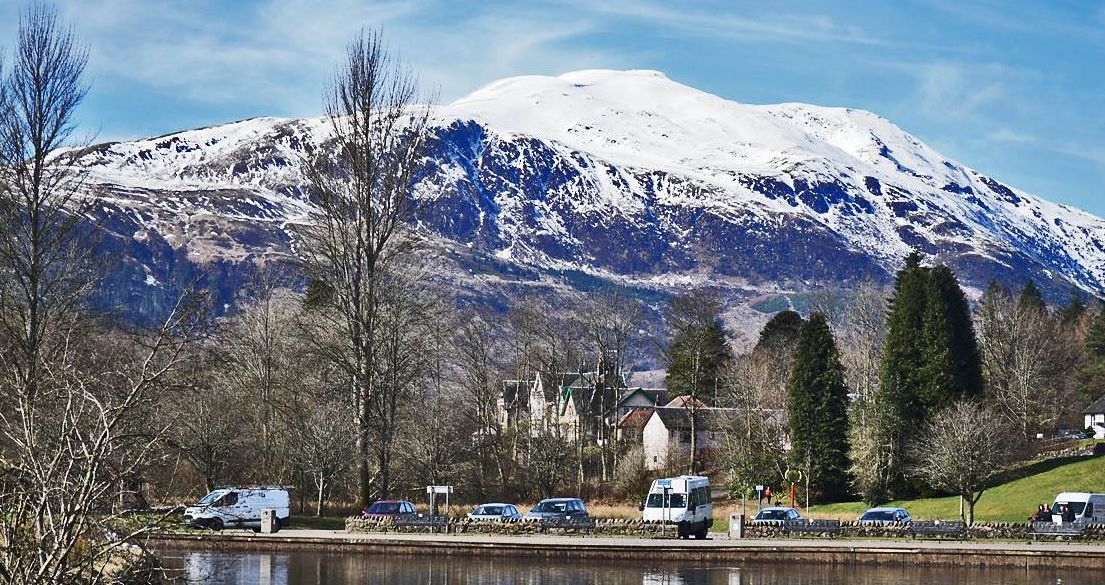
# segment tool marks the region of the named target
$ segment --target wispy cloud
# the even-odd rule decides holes
[[[1037,141],[1037,137],[1021,132],[1006,128],[1001,128],[988,133],[985,137],[986,140],[992,143],[1019,144],[1032,144]]]
[[[851,44],[876,45],[884,43],[857,26],[839,23],[827,15],[804,12],[777,12],[723,9],[708,10],[697,8],[691,3],[665,4],[648,0],[606,0],[598,3],[585,0],[563,0],[564,4],[581,11],[616,17],[651,21],[666,27],[673,27],[698,36],[762,42],[795,43],[815,41]]]

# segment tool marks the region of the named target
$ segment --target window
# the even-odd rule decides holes
[[[237,504],[238,500],[238,494],[235,492],[231,492],[222,497],[218,505],[223,506],[232,506]]]
[[[1094,506],[1092,502],[1086,504],[1083,516],[1087,518],[1092,518],[1094,513]]]
[[[404,503],[403,505],[404,511],[405,513],[412,514],[416,513],[416,511],[411,503]]]
[[[668,507],[673,508],[686,508],[686,494],[680,493],[668,493],[670,503]],[[650,493],[645,506],[651,508],[664,508],[664,493]]]

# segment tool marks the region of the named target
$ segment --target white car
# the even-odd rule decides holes
[[[751,524],[768,525],[781,525],[785,523],[800,523],[804,521],[799,512],[794,508],[775,506],[760,509],[756,517],[752,520]]]
[[[263,509],[274,509],[277,519],[276,528],[289,525],[289,508],[290,498],[287,490],[282,488],[221,488],[211,492],[199,500],[196,504],[185,509],[184,518],[185,523],[193,527],[210,529],[218,531],[226,527],[250,528],[257,532],[261,531],[261,517]]]
[[[467,517],[472,520],[499,521],[521,520],[521,514],[515,505],[503,503],[486,503],[478,506],[471,512],[467,514]]]

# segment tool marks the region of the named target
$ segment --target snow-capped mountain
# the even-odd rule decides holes
[[[840,286],[865,278],[886,279],[913,248],[953,267],[966,285],[980,288],[992,279],[1018,284],[1030,277],[1057,297],[1073,285],[1097,293],[1105,291],[1105,220],[1019,191],[945,157],[883,118],[865,111],[798,104],[744,105],[696,90],[651,71],[581,71],[554,77],[530,76],[500,80],[434,112],[433,140],[412,193],[420,202],[419,223],[468,282],[545,282],[570,275],[628,282],[639,287],[671,290],[686,284],[708,283],[740,290],[801,290],[823,285]],[[289,255],[293,239],[290,226],[305,220],[308,210],[299,169],[304,149],[328,137],[325,120],[261,118],[136,141],[97,145],[84,151],[79,164],[88,170],[88,185],[102,196],[108,225],[126,246],[130,278],[156,289],[203,268],[220,276],[225,295],[232,293],[243,267],[259,257]]]

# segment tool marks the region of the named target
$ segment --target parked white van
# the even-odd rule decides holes
[[[217,531],[227,527],[251,528],[256,532],[260,532],[262,509],[274,509],[277,517],[277,528],[288,525],[290,497],[286,488],[220,488],[209,493],[193,506],[186,507],[184,517],[185,523],[198,528],[209,528]]]
[[[1057,495],[1051,508],[1052,520],[1056,523],[1070,522],[1072,517],[1074,522],[1105,523],[1105,494],[1080,492],[1065,492]],[[1070,512],[1068,517],[1065,521],[1061,513],[1064,506],[1068,508]]]
[[[698,539],[705,539],[713,522],[713,512],[709,481],[708,477],[683,475],[678,477],[657,479],[653,482],[646,500],[641,507],[644,521],[665,522],[676,524],[679,538],[686,538],[693,534]]]

